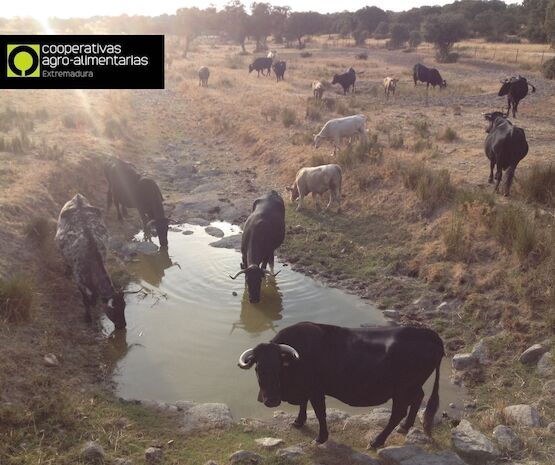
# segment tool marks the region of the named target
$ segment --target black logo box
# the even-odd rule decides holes
[[[142,89],[164,89],[164,35],[0,35],[0,89]],[[96,44],[106,45],[111,44],[121,46],[121,56],[127,56],[148,57],[148,64],[144,66],[116,66],[112,65],[104,66],[59,66],[55,69],[43,66],[41,53],[41,77],[7,77],[8,64],[7,46],[12,44],[21,45],[27,44],[50,45],[69,44],[67,45]],[[93,71],[93,77],[42,77],[42,71]],[[107,56],[101,54],[93,56]],[[71,57],[76,55],[66,55]]]

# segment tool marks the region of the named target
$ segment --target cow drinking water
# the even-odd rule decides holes
[[[250,303],[258,303],[260,299],[262,280],[268,275],[277,276],[274,272],[274,252],[282,244],[285,237],[285,208],[283,200],[277,192],[272,190],[266,195],[255,200],[252,211],[245,223],[243,230],[241,248],[242,257],[241,270],[230,278],[235,279],[240,275],[244,273],[247,286]],[[270,271],[265,270],[269,263]]]

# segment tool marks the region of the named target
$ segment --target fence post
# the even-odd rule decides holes
[[[519,50],[518,48],[516,52],[515,63],[518,63],[518,58]]]
[[[546,50],[542,51],[541,61],[540,64],[543,64],[544,59],[544,55],[545,51]]]
[[[493,62],[495,60],[496,52],[496,48],[494,48],[494,53],[492,59]]]
[[[478,47],[476,45],[475,50],[475,58],[474,56],[475,60],[477,56],[477,51]]]

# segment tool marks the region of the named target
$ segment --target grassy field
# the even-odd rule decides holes
[[[81,303],[74,286],[68,281],[52,241],[56,216],[62,204],[79,190],[100,207],[106,202],[101,162],[112,154],[129,159],[159,180],[169,208],[192,195],[176,174],[177,168],[198,162],[201,170],[220,170],[219,189],[248,202],[273,187],[284,194],[299,167],[340,162],[344,175],[342,213],[315,211],[310,199],[301,213],[287,202],[288,235],[280,254],[298,269],[374,300],[382,308],[399,308],[404,323],[429,325],[440,331],[450,354],[467,350],[484,337],[492,363],[468,373],[463,379],[479,403],[471,419],[486,435],[502,420],[502,407],[515,403],[533,403],[547,422],[555,419],[554,399],[541,390],[546,380],[518,362],[519,353],[534,342],[546,342],[553,350],[555,339],[555,187],[553,161],[555,85],[519,64],[494,63],[463,57],[460,63],[438,66],[449,85],[442,91],[413,86],[411,69],[415,62],[433,64],[431,51],[423,48],[411,53],[368,48],[366,60],[354,57],[363,51],[353,47],[335,48],[314,41],[305,51],[277,48],[280,58],[288,62],[284,82],[246,72],[252,56],[238,55],[238,47],[229,44],[205,45],[200,40],[184,60],[180,42],[170,37],[167,46],[166,91],[4,91],[0,103],[0,348],[0,462],[10,464],[79,464],[79,449],[87,439],[101,442],[110,458],[127,457],[139,464],[145,447],[163,443],[168,463],[202,463],[210,459],[223,463],[235,449],[255,449],[253,439],[267,433],[279,434],[290,444],[309,441],[315,431],[295,431],[274,426],[251,431],[240,425],[227,432],[185,437],[179,433],[176,419],[154,414],[141,406],[118,401],[111,392],[111,366],[107,366],[105,336],[83,323]],[[522,101],[517,124],[526,130],[531,152],[519,165],[511,198],[494,195],[487,181],[489,165],[483,152],[485,122],[481,114],[506,106],[496,95],[501,77],[524,73],[539,90]],[[368,115],[369,146],[346,146],[333,158],[331,146],[312,147],[312,136],[329,118],[356,113]],[[359,73],[356,94],[346,96],[330,85],[321,104],[311,99],[310,82],[317,78],[331,83],[332,75],[352,65]],[[527,445],[522,456],[546,465],[555,452],[555,438],[543,428],[519,430]],[[349,463],[333,450],[315,448],[301,463]],[[112,233],[121,238],[129,238],[138,228],[138,219],[119,225],[112,210],[106,217]],[[334,432],[333,440],[361,450],[365,448],[364,432]],[[380,82],[386,75],[400,78],[397,97],[386,101]],[[434,432],[437,448],[449,447],[449,427],[445,424]],[[208,88],[199,88],[196,71],[203,64],[212,70]],[[126,271],[117,256],[112,256],[109,268],[122,277]],[[45,368],[44,355],[53,353],[61,365]],[[448,301],[448,312],[435,311],[438,303]],[[393,435],[387,445],[402,443],[401,436]]]

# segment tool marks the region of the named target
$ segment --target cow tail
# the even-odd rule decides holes
[[[427,403],[426,408],[424,413],[423,426],[424,431],[427,435],[431,436],[431,432],[434,421],[434,418],[439,406],[439,388],[440,372],[441,358],[436,367],[436,371],[435,380],[432,393]]]
[[[534,87],[531,83],[528,83],[528,84],[532,89],[532,93],[535,93],[536,91],[535,85]]]

